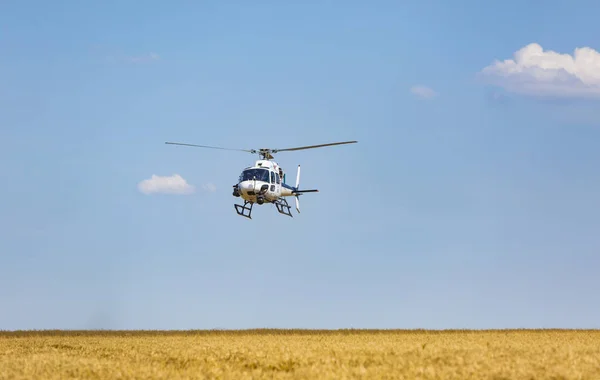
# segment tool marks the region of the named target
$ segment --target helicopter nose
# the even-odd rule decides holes
[[[242,192],[247,193],[250,191],[254,191],[254,185],[252,181],[244,181],[239,184],[239,187]]]

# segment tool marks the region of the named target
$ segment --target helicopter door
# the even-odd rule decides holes
[[[279,175],[280,174],[276,172],[275,175],[276,185],[275,183],[276,193],[279,194],[280,194],[281,188],[281,179]]]

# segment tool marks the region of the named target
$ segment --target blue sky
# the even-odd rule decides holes
[[[397,2],[312,1],[301,5],[277,2],[138,2],[108,1],[94,4],[77,2],[5,1],[0,6],[0,140],[0,168],[4,179],[0,188],[0,329],[87,328],[159,329],[277,327],[320,328],[425,328],[600,327],[599,268],[600,182],[598,178],[600,123],[599,2],[517,1],[499,3],[427,1]],[[357,139],[359,144],[277,154],[277,161],[294,176],[296,165],[302,164],[301,186],[321,191],[301,197],[301,215],[281,216],[271,204],[255,208],[252,222],[236,215],[230,190],[241,170],[257,158],[250,154],[164,145],[166,140],[247,149],[266,147],[279,148]],[[143,194],[137,184],[152,177],[179,175],[195,190],[184,194]]]

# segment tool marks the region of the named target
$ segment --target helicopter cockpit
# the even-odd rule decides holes
[[[241,174],[240,173],[239,182],[250,180],[263,181],[269,183],[270,181],[270,175],[268,169],[257,168],[245,169]]]

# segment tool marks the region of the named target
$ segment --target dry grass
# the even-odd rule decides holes
[[[215,378],[232,379],[266,378],[343,379],[347,378],[454,379],[600,379],[600,330],[529,330],[461,331],[391,330],[385,331],[363,330],[315,331],[297,330],[246,330],[242,331],[130,331],[46,331],[0,332],[0,379],[105,379],[128,378],[151,379]]]

